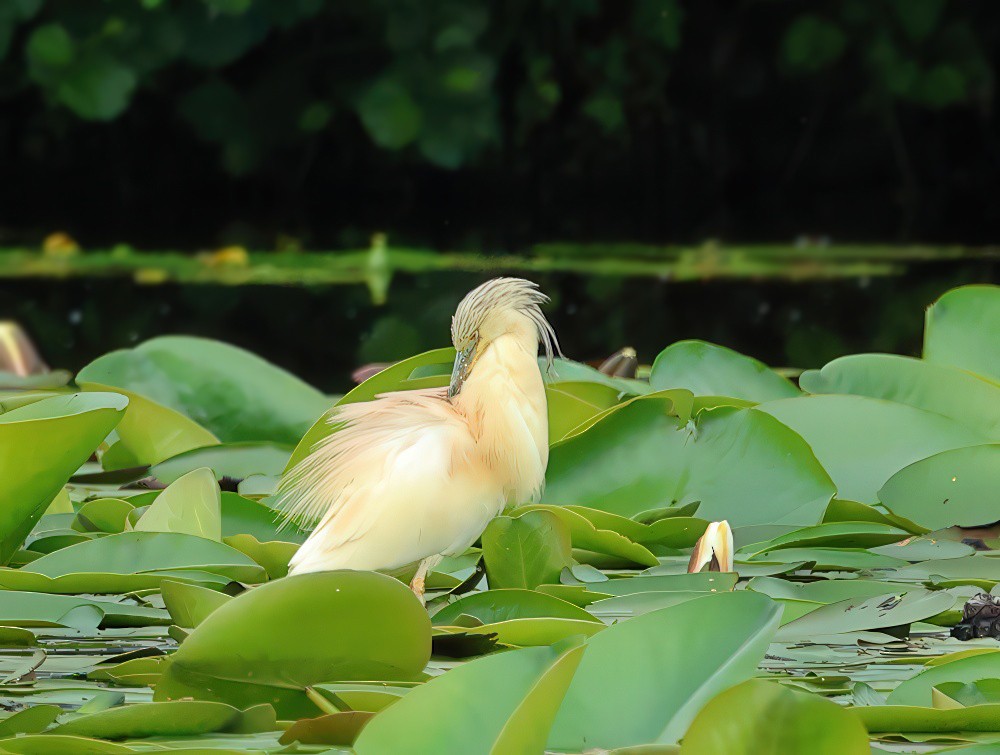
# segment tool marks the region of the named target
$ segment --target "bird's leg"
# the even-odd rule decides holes
[[[442,560],[441,556],[437,555],[423,559],[419,564],[416,572],[410,583],[410,587],[423,606],[425,603],[425,581],[427,573]]]

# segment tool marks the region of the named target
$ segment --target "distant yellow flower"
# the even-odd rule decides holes
[[[80,247],[72,237],[63,232],[56,232],[48,235],[43,241],[42,246],[43,254],[47,257],[57,257],[57,258],[74,256],[80,251]]]

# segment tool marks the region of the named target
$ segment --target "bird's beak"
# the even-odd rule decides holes
[[[475,360],[476,346],[474,342],[465,349],[458,352],[456,356],[448,392],[448,397],[453,397],[459,394],[465,381],[470,373],[473,364]]]

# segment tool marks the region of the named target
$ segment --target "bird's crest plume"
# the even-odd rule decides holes
[[[540,291],[536,283],[521,278],[499,277],[485,282],[467,294],[459,304],[452,319],[452,341],[457,345],[472,338],[486,317],[495,309],[513,309],[527,316],[536,326],[540,342],[544,348],[548,366],[551,371],[555,356],[562,354],[555,331],[542,312],[541,306],[549,301],[549,297]]]

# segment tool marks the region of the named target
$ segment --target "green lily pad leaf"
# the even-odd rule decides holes
[[[325,411],[299,439],[284,470],[288,471],[305,458],[319,441],[336,431],[336,424],[329,421],[338,406],[350,403],[369,401],[383,393],[421,388],[442,387],[447,385],[456,354],[454,348],[447,347],[419,354],[396,363],[370,377],[343,396],[334,407],[324,407]],[[429,369],[433,375],[417,377]]]
[[[297,442],[313,421],[329,407],[329,398],[289,373],[242,349],[221,342],[186,336],[165,336],[149,340],[132,349],[115,351],[99,358],[79,372],[77,381],[101,383],[132,391],[189,417],[223,442],[266,441],[291,444]]]
[[[971,285],[954,289],[946,293],[927,309],[925,324],[923,358],[930,362],[954,366],[981,375],[994,381],[1000,381],[1000,345],[995,337],[996,330],[1000,321],[1000,286],[990,285]]]
[[[760,405],[756,410],[773,416],[804,438],[837,485],[838,497],[869,503],[878,501],[877,492],[894,473],[909,464],[945,450],[983,443],[989,440],[974,430],[943,416],[902,404],[859,396],[821,395],[789,399]]]
[[[400,752],[478,752],[490,754],[543,752],[550,727],[584,650],[580,643],[561,643],[551,647],[532,647],[484,657],[461,665],[415,689],[369,722],[354,744],[354,751],[360,755]],[[440,716],[440,710],[457,710],[464,714],[456,716]],[[470,690],[489,689],[489,695],[470,695]]]
[[[466,595],[445,606],[433,616],[433,624],[438,625],[448,625],[463,615],[472,616],[487,624],[514,619],[546,617],[593,621],[593,617],[581,608],[573,604],[553,596],[527,589],[492,589],[487,591]]]
[[[646,546],[659,545],[671,548],[685,548],[692,547],[702,535],[708,524],[706,520],[685,515],[672,515],[653,519],[647,523],[601,510],[580,506],[542,506],[551,510],[558,515],[560,511],[567,511],[585,518],[596,528],[617,533],[631,541]],[[600,550],[575,541],[573,545],[593,550]]]
[[[278,741],[282,744],[287,745],[297,742],[304,744],[320,744],[344,747],[351,747],[361,731],[374,715],[374,712],[350,710],[313,718],[301,719],[292,724],[282,735]]]
[[[0,737],[9,737],[16,734],[34,734],[43,731],[50,726],[63,711],[59,706],[42,704],[26,708],[0,721]]]
[[[867,732],[861,721],[853,712],[817,695],[793,690],[773,682],[750,680],[722,693],[710,701],[696,717],[684,738],[680,755],[787,755],[791,753],[808,753],[812,755],[868,755],[870,751]]]
[[[738,575],[733,572],[702,572],[694,574],[677,574],[646,576],[642,575],[634,577],[610,579],[595,586],[595,590],[608,595],[624,595],[642,592],[676,591],[726,592],[733,591],[738,580]]]
[[[955,525],[968,527],[990,524],[997,519],[996,491],[1000,490],[1000,444],[988,444],[955,449],[936,454],[905,467],[893,475],[878,492],[879,500],[895,514],[912,520],[932,530],[940,529]]]
[[[567,638],[576,636],[589,637],[604,629],[603,623],[588,615],[585,620],[569,618],[538,617],[516,618],[464,629],[462,634],[495,636],[495,642],[516,647],[549,646]]]
[[[854,571],[876,569],[900,569],[909,565],[907,561],[861,549],[837,548],[814,548],[787,548],[757,553],[749,561],[754,562],[781,563],[803,562],[813,563],[813,571]]]
[[[244,554],[219,542],[186,534],[155,532],[124,532],[71,546],[33,561],[30,569],[34,573],[53,578],[87,572],[108,574],[129,575],[175,569],[198,568],[244,582],[262,581],[263,569]]]
[[[32,647],[37,645],[37,639],[32,631],[24,628],[0,625],[0,648],[14,648]]]
[[[142,626],[165,625],[169,623],[169,618],[164,610],[127,603],[31,592],[13,591],[3,595],[0,605],[0,624],[9,626],[30,627],[62,626],[92,630],[100,626]]]
[[[696,396],[722,396],[760,402],[797,396],[800,392],[792,383],[757,360],[724,347],[702,341],[688,340],[675,343],[660,352],[653,364],[649,379],[651,387],[655,390],[678,388],[688,389]]]
[[[490,522],[482,536],[482,549],[490,588],[519,588],[532,589],[541,584],[557,582],[562,568],[571,562],[571,541],[569,529],[561,519],[547,511],[530,511],[516,517],[498,516]]]
[[[223,701],[240,707],[271,701],[281,717],[293,717],[310,706],[304,704],[305,688],[320,682],[383,679],[409,679],[420,673],[430,657],[430,620],[418,601],[401,582],[374,572],[333,571],[298,575],[271,582],[247,592],[213,611],[195,628],[171,658],[154,693],[154,701],[189,698]]]
[[[550,444],[560,440],[587,420],[616,405],[620,394],[618,390],[599,383],[587,382],[559,382],[546,385],[549,437]]]
[[[207,468],[200,468],[186,474],[167,487],[155,500],[138,520],[133,529],[138,532],[169,532],[192,535],[211,540],[220,541],[222,536],[221,507],[221,493],[214,474]]]
[[[282,527],[282,519],[280,514],[263,503],[246,498],[236,493],[226,491],[221,494],[222,532],[224,537],[239,535],[251,535],[260,542],[281,541],[300,543],[304,542],[308,535],[291,524]]]
[[[671,606],[711,594],[708,591],[659,591],[630,593],[598,600],[588,605],[587,611],[603,622],[608,623],[645,614],[663,608]]]
[[[0,457],[0,564],[7,564],[55,496],[121,419],[127,405],[127,399],[117,394],[96,393],[92,394],[71,394],[49,398],[0,414],[0,447],[5,451]]]
[[[24,735],[14,738],[0,739],[0,750],[17,755],[65,755],[69,753],[76,755],[124,755],[136,751],[124,745],[91,738],[67,735],[54,735],[45,733]]]
[[[829,363],[820,370],[808,370],[800,378],[800,386],[813,394],[851,394],[897,402],[946,416],[973,429],[990,440],[1000,440],[1000,385],[960,369],[908,357],[885,354],[859,354],[840,358]]]
[[[892,732],[906,733],[913,732],[1000,732],[1000,704],[988,704],[947,709],[894,704],[860,707],[853,709],[866,727],[871,733]]]
[[[102,466],[107,470],[117,470],[130,467],[154,464],[189,450],[218,444],[218,439],[210,432],[181,413],[126,388],[81,380],[80,387],[87,391],[120,393],[129,399],[128,409],[116,429],[119,439],[114,448],[114,453],[106,452],[102,458]]]
[[[887,525],[868,522],[840,522],[821,524],[797,530],[749,547],[756,552],[773,551],[786,548],[834,547],[859,548],[869,548],[906,539],[910,535],[907,531]]]
[[[707,520],[727,519],[732,526],[762,523],[810,525],[818,523],[834,492],[834,486],[803,440],[774,419],[756,410],[725,407],[703,412],[693,426],[667,414],[668,406],[657,397],[645,397],[618,407],[585,431],[552,447],[543,499],[544,504],[582,505],[629,517],[646,510],[680,502],[700,501],[699,516]]]
[[[551,371],[543,358],[539,358],[539,365],[545,380],[550,383],[573,382],[587,382],[601,384],[612,388],[624,395],[632,396],[649,394],[653,390],[647,382],[633,379],[615,377],[605,374],[591,366],[580,362],[563,358],[554,358]]]
[[[836,522],[847,522],[868,521],[880,523],[898,527],[914,534],[927,534],[928,529],[906,519],[859,502],[835,498],[830,503],[824,516],[823,523]]]
[[[963,580],[970,580],[973,585],[977,580],[1000,583],[1000,557],[978,553],[964,557],[928,560],[915,564],[906,564],[896,572],[896,577],[917,580],[929,580],[933,577],[939,577],[959,583]]]
[[[598,516],[603,513],[581,507],[570,507],[539,505],[521,507],[518,511],[545,511],[554,515],[562,521],[569,530],[573,548],[618,557],[629,563],[647,567],[658,565],[658,560],[647,548],[631,540],[625,535],[612,529],[599,529],[595,522],[584,513],[593,511]],[[603,522],[617,524],[628,530],[643,529],[644,526],[623,517],[616,517],[614,522],[610,521],[611,514]]]
[[[162,580],[160,587],[164,603],[174,623],[184,628],[194,628],[213,612],[232,599],[230,595],[210,589],[173,580]]]
[[[211,469],[218,481],[225,477],[242,480],[253,475],[280,476],[290,456],[291,450],[290,446],[264,442],[245,442],[241,443],[229,443],[199,448],[179,454],[157,464],[150,469],[150,474],[160,481],[169,485],[184,475],[196,469],[204,467]]]
[[[102,665],[87,673],[88,680],[107,682],[117,686],[134,687],[145,687],[154,686],[159,680],[166,657],[162,656],[136,658],[108,666]]]
[[[70,595],[87,594],[115,594],[130,593],[143,590],[158,590],[162,580],[166,578],[212,586],[221,589],[234,580],[252,583],[262,581],[266,575],[256,563],[250,572],[244,565],[215,565],[200,568],[184,568],[157,570],[128,574],[93,572],[76,572],[56,577],[52,577],[21,569],[0,569],[0,589]],[[205,569],[227,572],[232,575],[242,574],[244,579],[203,570]]]
[[[974,654],[956,653],[953,661],[949,655],[939,659],[937,665],[930,666],[915,676],[900,683],[887,697],[888,704],[894,706],[931,706],[933,702],[932,693],[934,688],[946,683],[975,683],[982,679],[993,679],[1000,678],[1000,652],[994,650],[990,652],[982,652]]]
[[[964,543],[952,540],[942,540],[926,536],[910,539],[889,545],[873,548],[871,552],[915,562],[930,560],[963,558],[975,554],[975,549],[971,546]]]
[[[856,597],[823,606],[783,626],[775,636],[778,641],[805,639],[818,634],[835,634],[900,626],[923,620],[949,609],[955,604],[954,596],[944,592],[931,592],[919,589],[911,589],[907,591],[887,592],[871,597]]]
[[[396,702],[410,691],[410,687],[394,685],[386,683],[375,684],[353,683],[331,684],[327,683],[315,685],[314,689],[327,697],[333,697],[332,704],[343,710],[377,712]]]
[[[590,748],[610,748],[649,743],[673,744],[682,736],[702,705],[722,690],[753,676],[777,627],[780,614],[778,606],[765,596],[745,591],[710,595],[654,611],[614,625],[587,640],[587,649],[556,718],[548,743],[549,749],[579,751]],[[706,625],[714,628],[712,632],[702,631]],[[727,620],[739,615],[739,621]]]
[[[132,504],[122,499],[112,498],[101,498],[84,503],[77,512],[73,521],[72,527],[82,532],[101,532],[111,534],[123,532],[126,528],[129,515],[135,508]]]
[[[867,579],[822,579],[811,582],[792,582],[788,580],[769,577],[754,577],[747,585],[747,589],[766,594],[775,599],[791,599],[826,604],[852,599],[865,598],[884,595],[888,592],[912,590],[914,585],[906,583],[885,582]]]
[[[242,552],[251,558],[265,569],[269,579],[277,579],[287,575],[290,561],[299,548],[301,544],[281,541],[275,541],[261,542],[251,535],[245,534],[239,534],[226,537],[222,540],[228,545]]]
[[[165,736],[196,736],[224,730],[237,722],[240,717],[240,711],[222,703],[203,701],[175,701],[133,704],[110,709],[73,719],[56,727],[51,733],[57,735],[73,735],[111,739],[120,739]]]

